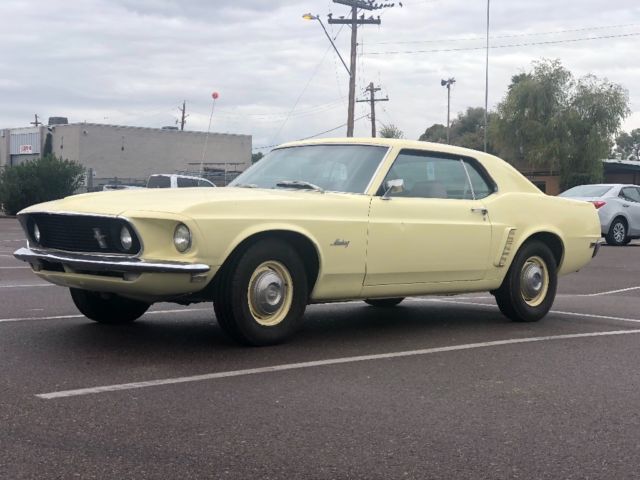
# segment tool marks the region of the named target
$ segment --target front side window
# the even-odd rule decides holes
[[[493,189],[470,161],[452,157],[441,157],[429,152],[409,152],[400,153],[388,173],[383,184],[383,189],[387,181],[392,180],[402,179],[404,184],[403,191],[388,194],[392,196],[422,198],[460,199],[474,199],[483,198],[493,193]]]
[[[303,146],[282,148],[274,150],[231,182],[231,187],[283,188],[277,184],[284,182],[307,182],[328,191],[352,193],[364,193],[376,170],[388,150],[388,147],[361,145],[307,145]]]

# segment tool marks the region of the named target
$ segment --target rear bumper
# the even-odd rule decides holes
[[[211,266],[204,264],[197,264],[181,262],[154,260],[144,260],[136,257],[124,256],[105,256],[34,249],[24,247],[15,251],[14,256],[18,259],[30,263],[37,272],[44,262],[64,265],[76,270],[115,272],[150,273],[180,273],[201,274],[209,272]]]

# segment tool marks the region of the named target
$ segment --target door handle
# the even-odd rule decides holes
[[[627,208],[628,206],[629,208],[629,204],[623,204],[623,207]]]
[[[488,210],[485,208],[471,208],[471,212],[476,213],[481,213],[483,216],[488,214]]]

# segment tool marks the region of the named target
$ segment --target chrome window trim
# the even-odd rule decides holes
[[[465,172],[468,183],[471,190],[472,198],[475,202],[477,200],[473,187],[468,170],[466,165],[463,159],[458,160],[462,163],[463,168]]]
[[[487,198],[497,193],[500,191],[499,186],[482,162],[475,157],[459,154],[433,150],[409,147],[401,147],[398,153],[399,157],[404,151],[419,152],[428,155],[432,155],[436,158],[445,159],[458,160],[462,161],[464,166],[465,161],[469,161],[470,165],[475,168],[473,164],[475,162],[480,168],[476,168],[477,172],[492,189],[491,193],[482,199]],[[420,197],[411,197],[415,199]],[[490,183],[486,181],[490,179]],[[372,196],[380,196],[375,194]],[[454,201],[458,199],[450,199]],[[397,161],[397,156],[394,162]],[[393,168],[393,162],[391,166]],[[384,182],[384,177],[382,181]]]

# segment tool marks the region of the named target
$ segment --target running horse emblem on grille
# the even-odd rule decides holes
[[[93,228],[94,236],[94,237],[98,243],[101,249],[107,249],[108,247],[106,240],[106,235],[101,232],[100,228]]]

